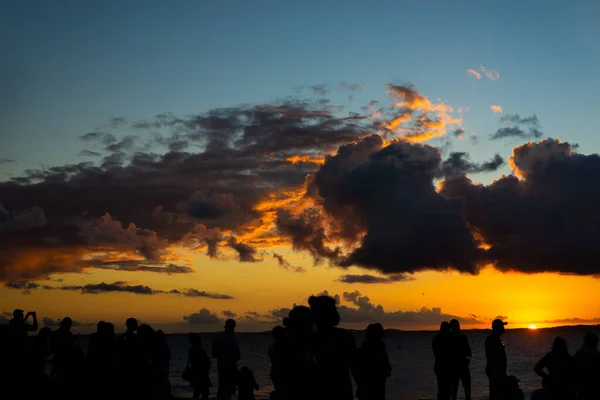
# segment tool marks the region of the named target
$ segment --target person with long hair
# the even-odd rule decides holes
[[[569,400],[577,398],[575,386],[575,365],[573,357],[569,354],[566,340],[561,337],[556,337],[553,343],[551,351],[547,354],[535,365],[534,370],[541,378],[548,378],[548,390],[549,400]]]

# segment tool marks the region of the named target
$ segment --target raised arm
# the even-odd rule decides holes
[[[31,313],[33,320],[33,324],[25,324],[27,328],[27,331],[37,331],[38,329],[38,324],[36,312],[32,312],[34,313]]]

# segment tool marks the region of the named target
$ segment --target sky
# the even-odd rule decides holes
[[[242,330],[266,330],[280,322],[294,304],[306,304],[308,296],[325,293],[338,298],[343,327],[361,329],[373,321],[398,329],[435,329],[441,321],[457,317],[465,327],[485,328],[498,316],[512,327],[599,324],[600,200],[600,139],[597,133],[596,106],[600,83],[600,3],[596,1],[383,1],[379,2],[109,1],[98,2],[60,1],[3,2],[0,6],[0,311],[6,320],[14,308],[34,310],[48,326],[69,315],[82,331],[92,330],[99,319],[113,321],[118,330],[130,316],[172,332],[220,330],[224,319],[235,316]]]

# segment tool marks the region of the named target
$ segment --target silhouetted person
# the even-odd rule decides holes
[[[209,389],[212,385],[209,375],[211,367],[211,361],[206,351],[202,346],[202,339],[200,335],[191,332],[189,336],[190,347],[188,354],[188,366],[191,372],[190,380],[190,384],[193,389],[193,400],[197,400],[201,398],[203,400],[208,400],[209,394]]]
[[[104,321],[99,321],[97,325],[97,331],[91,335],[87,355],[87,363],[90,375],[88,380],[93,398],[104,399],[111,393],[115,385],[114,378],[115,380],[116,355],[115,348],[114,325]]]
[[[313,343],[314,343],[312,314],[309,308],[304,306],[295,306],[283,320],[285,335],[283,343],[283,373],[280,380],[277,398],[288,400],[298,400],[313,399],[317,390],[316,365],[313,353]]]
[[[489,380],[490,400],[502,400],[502,397],[506,391],[507,369],[507,361],[505,349],[501,336],[505,331],[504,327],[507,323],[499,319],[495,319],[492,323],[492,333],[487,337],[485,342],[486,364],[486,375]]]
[[[29,351],[30,357],[30,374],[35,376],[45,375],[46,364],[47,360],[51,353],[50,342],[52,331],[50,327],[45,327],[40,329],[36,338]]]
[[[62,319],[57,330],[52,333],[51,340],[51,345],[54,355],[53,359],[55,372],[59,389],[63,398],[76,398],[81,396],[79,390],[82,385],[84,356],[82,350],[75,344],[75,338],[71,332],[72,322],[71,318],[67,317]]]
[[[516,377],[511,375],[512,376],[507,376],[506,380],[505,399],[508,400],[525,400],[524,394],[522,390],[520,389],[519,385],[519,381]]]
[[[340,316],[337,310],[335,299],[328,296],[312,296],[308,299],[316,329],[314,344],[314,356],[316,361],[317,377],[317,383],[316,398],[331,400],[353,400],[353,393],[350,372],[351,364],[356,354],[356,344],[352,334],[348,331],[337,327],[340,321]]]
[[[135,397],[137,388],[140,384],[143,355],[142,356],[141,345],[137,334],[138,328],[138,324],[136,318],[128,318],[126,321],[126,332],[119,336],[116,343],[117,379],[118,390],[121,397],[125,399]]]
[[[383,326],[378,323],[368,325],[366,332],[366,339],[358,349],[357,354],[352,371],[357,385],[357,398],[360,400],[385,400],[386,379],[391,375],[391,366],[388,357],[385,344],[383,341],[384,331]]]
[[[451,368],[451,338],[450,325],[447,321],[443,321],[440,326],[440,332],[432,339],[432,347],[435,361],[434,366],[434,371],[436,376],[438,389],[437,394],[437,400],[449,400],[451,396],[452,373]]]
[[[212,357],[217,359],[218,381],[218,389],[217,398],[220,400],[229,400],[236,391],[237,373],[237,363],[240,359],[239,347],[235,333],[236,322],[232,319],[228,319],[225,323],[225,330],[215,337],[212,348]]]
[[[577,378],[576,383],[579,400],[585,400],[600,399],[600,353],[598,350],[599,337],[593,333],[589,333],[584,336],[583,346],[575,353],[576,373]]]
[[[254,391],[260,389],[251,370],[247,367],[242,367],[239,372],[238,377],[238,395],[237,400],[255,400]]]
[[[547,354],[535,365],[534,370],[537,374],[543,378],[549,377],[549,399],[554,400],[568,400],[576,398],[575,381],[575,365],[573,357],[569,355],[566,341],[561,337],[556,337],[552,347],[551,352]]]
[[[152,396],[156,397],[159,391],[159,384],[157,371],[152,363],[156,342],[156,333],[150,325],[146,324],[139,325],[137,334],[139,343],[139,359],[137,360],[137,364],[139,380],[138,387],[135,394],[140,398],[144,399]]]
[[[9,322],[9,327],[12,339],[13,351],[20,352],[24,351],[27,343],[28,332],[33,332],[37,331],[38,327],[37,317],[36,312],[28,312],[25,316],[23,315],[24,311],[16,308],[13,312],[13,318]],[[26,322],[29,316],[32,316],[33,320],[32,325]]]
[[[171,393],[171,386],[169,378],[170,369],[171,353],[166,338],[166,336],[162,330],[157,330],[154,339],[151,357],[151,363],[154,375],[156,373],[157,385],[157,395],[162,398],[166,398]]]
[[[550,378],[549,377],[546,377],[542,378],[542,388],[536,390],[532,393],[531,400],[547,400],[549,395]]]
[[[281,387],[285,378],[285,374],[284,370],[285,366],[285,356],[284,349],[285,329],[281,326],[277,326],[272,329],[272,335],[274,339],[274,343],[269,346],[268,353],[271,364],[270,376],[276,393],[284,391]]]
[[[451,366],[452,378],[451,383],[452,393],[452,400],[456,400],[457,398],[459,380],[462,384],[465,392],[465,400],[471,400],[471,378],[469,366],[472,355],[471,349],[467,338],[464,334],[460,333],[460,324],[458,320],[453,319],[450,321],[451,339]]]

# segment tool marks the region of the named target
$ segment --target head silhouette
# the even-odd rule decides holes
[[[453,319],[449,322],[451,331],[456,334],[460,333],[460,324],[458,320],[457,319]]]
[[[492,330],[494,334],[500,335],[504,333],[505,332],[505,328],[504,327],[507,323],[499,319],[495,319],[492,323]]]
[[[24,319],[24,311],[20,309],[15,309],[13,312],[13,316],[14,320],[20,321]]]
[[[589,332],[585,335],[583,343],[584,343],[584,346],[589,347],[594,349],[597,348],[599,341],[599,336],[594,333]]]
[[[62,319],[59,325],[59,327],[61,330],[70,331],[70,330],[72,326],[72,320],[70,317],[66,317]]]
[[[39,336],[40,340],[49,340],[52,333],[52,331],[50,327],[45,327],[41,329],[40,329],[38,333],[38,338]]]
[[[568,356],[568,348],[567,343],[565,339],[561,337],[556,337],[554,340],[551,351],[551,353],[556,355],[559,356]]]
[[[138,330],[138,323],[136,319],[134,318],[128,318],[126,321],[126,326],[128,331],[131,332]]]
[[[366,330],[366,339],[369,340],[380,340],[383,338],[384,334],[384,329],[381,323],[374,323],[373,324],[369,324]]]
[[[105,333],[107,328],[107,323],[104,321],[99,321],[97,324],[97,332],[100,333]]]
[[[333,327],[338,325],[340,321],[340,316],[337,310],[336,301],[333,297],[322,295],[320,296],[311,296],[309,299],[309,303],[313,318],[317,326],[321,328]]]
[[[236,326],[236,322],[232,319],[228,319],[225,323],[224,330],[225,328],[225,332],[230,333],[234,333]]]
[[[201,347],[202,345],[202,339],[200,335],[196,333],[190,333],[188,337],[190,345],[194,347]]]
[[[285,331],[283,327],[281,326],[277,326],[272,329],[272,335],[276,342],[277,341],[278,342],[284,339],[284,335]]]
[[[440,333],[445,334],[451,333],[450,332],[451,330],[450,325],[447,321],[443,321],[440,325]]]
[[[295,306],[289,313],[287,318],[283,318],[283,324],[288,331],[289,331],[290,335],[297,338],[301,337],[305,337],[311,335],[313,326],[312,314],[309,308],[304,306]]]

